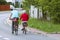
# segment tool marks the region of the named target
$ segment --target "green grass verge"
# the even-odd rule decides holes
[[[38,29],[49,33],[54,32],[60,32],[60,24],[54,24],[51,22],[38,20],[36,19],[31,19],[33,18],[29,19],[28,23],[30,27]]]

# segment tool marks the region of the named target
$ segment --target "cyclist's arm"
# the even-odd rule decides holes
[[[20,15],[20,20],[22,20],[22,18],[23,14]]]
[[[12,14],[11,12],[9,19],[11,19]]]
[[[29,15],[27,13],[27,18],[29,21]]]

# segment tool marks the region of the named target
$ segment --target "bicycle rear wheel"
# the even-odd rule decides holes
[[[18,35],[18,27],[15,27],[15,35]]]
[[[24,27],[23,34],[26,34],[27,32],[27,31]]]

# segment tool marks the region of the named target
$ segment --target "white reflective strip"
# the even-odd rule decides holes
[[[9,38],[2,38],[5,40],[9,40]]]

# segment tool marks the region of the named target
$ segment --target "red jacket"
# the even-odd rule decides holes
[[[29,17],[30,16],[26,13],[22,13],[24,14],[21,14],[20,19],[23,21],[28,21]]]

